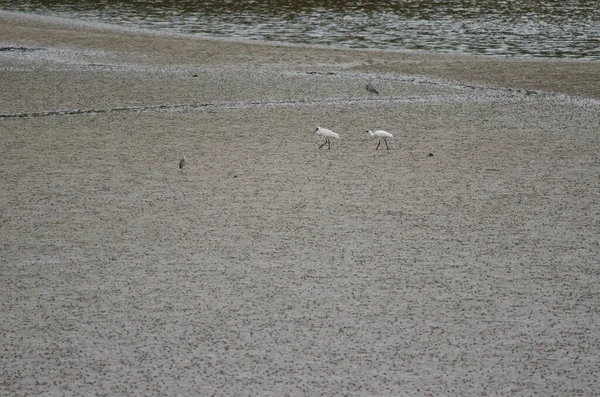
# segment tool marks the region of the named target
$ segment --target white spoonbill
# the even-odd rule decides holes
[[[379,91],[377,89],[372,83],[368,83],[365,88],[366,88],[367,91],[374,94],[379,95]]]
[[[363,131],[367,133],[372,137],[378,137],[379,139],[378,145],[377,145],[376,149],[377,151],[382,139],[385,143],[388,150],[389,148],[387,141],[387,138],[392,138],[393,136],[392,134],[386,131],[382,130],[370,131],[372,130],[366,130],[368,131]]]
[[[179,167],[182,172],[183,170],[183,168],[186,164],[186,158],[184,153],[182,151],[182,157],[179,162]]]
[[[315,131],[314,131],[312,135],[316,135],[314,134],[320,135],[326,138],[326,140],[320,147],[319,145],[319,149],[323,147],[326,143],[328,145],[328,149],[330,149],[330,138],[340,139],[339,138],[339,134],[336,133],[328,129],[326,129],[321,127],[317,127]]]

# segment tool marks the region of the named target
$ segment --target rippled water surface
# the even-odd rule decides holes
[[[351,1],[219,1],[171,0],[75,1],[22,1],[0,0],[0,9],[68,17],[157,30],[215,37],[238,38],[304,44],[316,44],[350,48],[373,48],[397,50],[423,50],[443,52],[511,56],[558,57],[600,60],[600,0],[567,1],[549,0],[429,1],[412,0],[373,2]]]

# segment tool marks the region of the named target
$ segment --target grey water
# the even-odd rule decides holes
[[[0,9],[114,24],[122,26],[219,38],[241,39],[311,45],[324,45],[345,48],[430,51],[435,52],[514,57],[568,58],[574,59],[600,60],[600,0],[480,0],[447,0],[353,1],[277,0],[271,1],[249,0],[234,1],[162,0],[0,0]]]

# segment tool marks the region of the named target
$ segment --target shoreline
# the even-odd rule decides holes
[[[0,52],[0,114],[21,114],[27,117],[0,117],[0,302],[3,357],[0,394],[220,395],[454,395],[487,394],[593,395],[597,390],[597,358],[600,354],[600,316],[598,310],[600,208],[599,63],[510,61],[432,55],[382,54],[365,51],[301,48],[131,34],[18,21],[0,14],[0,36],[6,42],[42,50]],[[318,149],[324,140],[310,136],[318,124],[341,134],[329,149]],[[380,149],[362,130],[384,129],[392,133],[389,150]],[[364,89],[367,82],[375,83],[383,95],[375,97]],[[183,151],[187,160],[183,171],[178,166]]]
[[[382,73],[403,73],[408,75],[427,76],[465,83],[474,83],[498,87],[510,87],[562,93],[596,99],[600,99],[600,62],[562,59],[518,58],[499,58],[475,55],[410,52],[379,50],[366,50],[312,46],[298,46],[278,43],[210,38],[133,29],[114,25],[74,21],[63,18],[8,12],[1,12],[0,20],[19,25],[40,24],[47,27],[56,39],[61,38],[51,26],[62,26],[67,30],[73,29],[69,25],[74,23],[79,31],[86,32],[90,39],[126,31],[133,37],[152,38],[165,50],[164,56],[149,48],[155,60],[166,65],[190,60],[197,64],[210,65],[214,63],[188,53],[183,56],[170,52],[160,44],[171,40],[187,43],[186,47],[194,47],[194,42],[212,56],[216,55],[220,46],[231,47],[231,51],[238,55],[231,54],[216,56],[226,63],[243,64],[250,56],[254,59],[247,66],[276,67],[277,63],[272,62],[273,52],[283,52],[289,60],[279,67],[325,68]],[[328,52],[336,54],[336,62],[323,65],[304,63],[303,56],[322,56]],[[18,41],[22,38],[11,33],[10,29],[3,29],[3,37]],[[373,59],[374,54],[378,55],[378,59]]]

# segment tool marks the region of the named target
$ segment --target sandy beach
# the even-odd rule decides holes
[[[40,395],[327,396],[525,395],[591,396],[600,394],[600,62],[522,59],[335,49],[214,40],[152,33],[0,11],[0,306],[0,396]],[[361,131],[383,129],[393,134],[389,151]],[[340,133],[329,151],[320,137],[310,136],[318,125]],[[379,97],[364,90],[369,81],[381,90]],[[177,165],[183,151],[188,161],[182,172]]]

